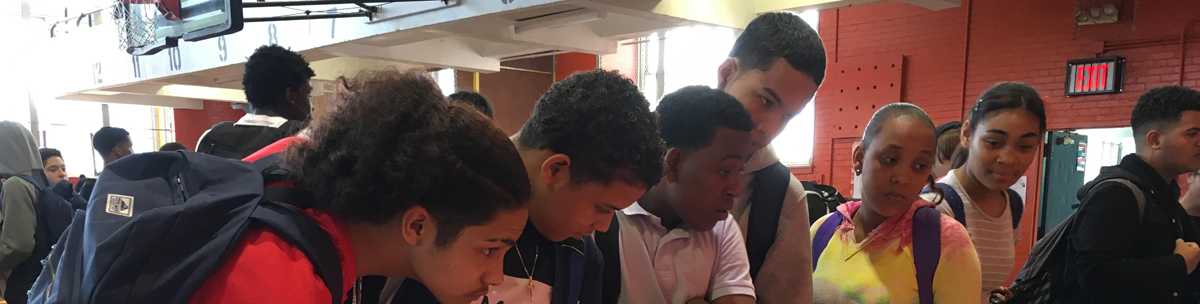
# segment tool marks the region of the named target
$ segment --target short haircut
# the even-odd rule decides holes
[[[258,48],[247,60],[242,81],[247,101],[255,108],[271,108],[284,99],[286,89],[300,90],[309,79],[315,76],[315,72],[309,67],[309,63],[299,54],[290,50],[277,45],[265,45]]]
[[[711,145],[717,126],[739,131],[750,131],[754,129],[755,125],[749,113],[736,98],[722,91],[704,86],[689,86],[664,96],[658,105],[656,111],[659,118],[659,127],[660,133],[667,147],[694,150],[702,149]]]
[[[612,71],[597,70],[574,74],[560,82],[553,84],[537,103],[531,117],[519,132],[517,144],[522,149],[548,150],[566,155],[571,158],[570,175],[573,184],[595,182],[608,183],[618,178],[631,186],[649,189],[657,184],[663,175],[663,156],[665,152],[658,129],[657,119],[649,109],[649,104],[633,82]]]
[[[956,150],[960,148],[961,132],[961,122],[953,121],[937,127],[936,131],[938,136],[936,154],[937,160],[944,163],[950,161]]]
[[[488,99],[478,92],[462,90],[463,91],[458,91],[448,96],[447,99],[453,101],[465,103],[470,105],[490,118],[494,118],[492,105]]]
[[[1166,131],[1174,127],[1180,120],[1184,111],[1200,111],[1200,92],[1182,86],[1165,86],[1152,89],[1140,96],[1132,112],[1130,121],[1134,135],[1142,139],[1152,130]],[[1138,145],[1142,145],[1139,140]]]
[[[766,70],[780,58],[785,59],[791,67],[809,76],[819,85],[823,82],[827,63],[825,49],[818,33],[797,14],[789,12],[770,12],[758,16],[748,25],[743,33],[736,39],[729,56],[737,58],[741,72],[753,69]]]
[[[464,228],[489,223],[500,211],[524,208],[531,195],[529,179],[516,148],[500,129],[481,113],[457,106],[448,106],[436,84],[425,72],[385,70],[361,73],[347,84],[348,90],[339,89],[333,98],[340,106],[327,115],[325,122],[313,127],[311,140],[293,144],[286,153],[284,167],[297,175],[298,184],[310,191],[316,206],[325,208],[351,222],[385,224],[416,205],[429,211],[436,224],[437,236],[434,243],[442,247],[455,241]]]
[[[1001,111],[1013,109],[1022,109],[1035,116],[1039,121],[1039,130],[1044,132],[1047,126],[1044,102],[1037,91],[1033,88],[1022,83],[1010,82],[1000,82],[987,90],[980,96],[970,111],[970,131],[974,132],[977,126],[987,119]]]
[[[162,152],[178,151],[180,150],[184,151],[188,151],[187,147],[184,145],[180,143],[176,142],[169,142],[171,143],[167,143],[160,147],[159,151]]]
[[[43,166],[46,164],[48,159],[52,157],[57,157],[62,158],[62,154],[59,150],[50,148],[40,148],[39,151],[41,158]]]
[[[93,136],[92,140],[93,148],[102,156],[106,156],[117,146],[123,142],[130,140],[129,132],[122,128],[109,127],[107,126],[98,130]]]

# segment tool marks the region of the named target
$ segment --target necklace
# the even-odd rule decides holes
[[[524,262],[524,259],[518,246],[514,246],[516,250],[523,269],[527,275],[529,280],[528,284],[528,288],[531,300],[533,300],[534,279],[532,275],[535,272],[539,255],[540,248],[535,239],[535,256],[532,269],[528,268]]]

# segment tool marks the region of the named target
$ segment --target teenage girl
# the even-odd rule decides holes
[[[1005,286],[1014,268],[1015,245],[1021,241],[1021,235],[1018,229],[1021,210],[1012,210],[1016,207],[1023,209],[1023,203],[1014,192],[1007,191],[1026,171],[1035,159],[1037,151],[1041,146],[1046,127],[1046,118],[1043,101],[1032,87],[1019,83],[1005,82],[997,84],[983,93],[971,109],[969,117],[961,129],[961,147],[969,151],[964,165],[951,171],[937,182],[949,186],[959,195],[956,202],[946,201],[939,204],[938,209],[949,215],[955,216],[952,203],[961,206],[959,213],[978,253],[982,272],[982,288],[979,292],[980,303],[986,303],[994,292],[1001,299],[1011,298],[1011,294]],[[928,201],[940,201],[939,194],[929,193],[922,196]]]
[[[819,220],[812,226],[814,267],[814,303],[867,303],[976,304],[980,287],[980,270],[976,253],[964,228],[952,218],[937,211],[932,203],[921,199],[919,195],[924,187],[932,184],[931,169],[935,161],[936,140],[933,122],[923,110],[908,103],[893,103],[879,109],[866,126],[862,141],[853,147],[853,169],[863,178],[863,201],[842,204],[837,211]]]

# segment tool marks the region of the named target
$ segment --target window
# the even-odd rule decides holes
[[[689,85],[705,85],[716,88],[717,82],[716,70],[726,58],[738,34],[735,30],[723,27],[698,25],[669,30],[662,34],[654,33],[637,41],[639,76],[638,83],[653,109],[664,95]],[[798,116],[792,120],[780,135],[773,141],[772,145],[783,163],[790,166],[806,166],[812,164],[814,133],[814,106],[811,100]],[[811,25],[817,25],[819,20],[819,12],[814,10],[802,13],[801,17]]]
[[[456,84],[456,72],[454,69],[450,69],[446,68],[431,73],[436,82],[441,90],[445,96],[449,96],[457,91]]]

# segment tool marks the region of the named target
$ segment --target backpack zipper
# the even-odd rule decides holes
[[[187,197],[185,190],[184,183],[182,180],[181,176],[177,175],[176,180],[179,187],[180,195],[181,193],[181,198],[186,201]]]

